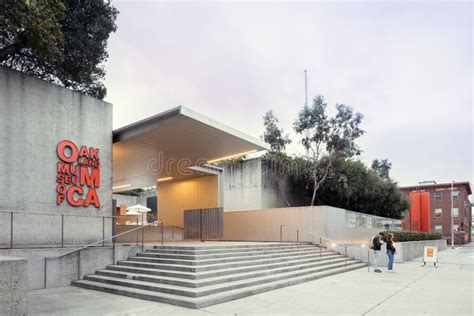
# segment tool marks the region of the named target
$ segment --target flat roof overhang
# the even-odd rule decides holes
[[[179,106],[151,117],[113,131],[113,187],[115,192],[152,186],[156,185],[158,179],[178,180],[197,176],[203,174],[189,168],[193,166],[202,166],[213,160],[269,149],[264,142],[193,111],[183,106]]]

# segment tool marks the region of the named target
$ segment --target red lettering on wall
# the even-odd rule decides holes
[[[61,160],[71,163],[78,159],[78,150],[76,145],[72,142],[67,140],[64,140],[59,143],[58,142],[57,151],[58,156]],[[65,152],[66,148],[70,148],[72,154],[68,157]]]
[[[63,140],[57,144],[57,155],[60,160],[57,164],[57,178],[56,180],[58,184],[56,188],[57,196],[57,204],[60,205],[66,200],[71,206],[80,207],[88,207],[92,205],[100,209],[100,200],[98,195],[96,189],[100,187],[100,168],[99,149],[85,146],[81,146],[79,151],[77,145],[68,140]]]
[[[86,207],[92,204],[97,208],[101,207],[100,206],[100,204],[98,196],[96,191],[95,188],[90,188],[88,193],[86,197],[86,199],[84,203],[84,207]]]
[[[89,174],[89,168],[85,167],[81,167],[81,172],[80,183],[82,186],[86,185],[90,187],[95,186],[93,187],[98,188],[100,185],[100,173],[99,169],[93,169],[91,170],[91,174]]]
[[[81,198],[75,199],[74,193],[75,195],[76,191],[81,197],[84,192],[84,191],[81,187],[75,186],[73,186],[69,188],[67,192],[67,199],[69,204],[73,206],[80,206],[82,205],[84,200]]]

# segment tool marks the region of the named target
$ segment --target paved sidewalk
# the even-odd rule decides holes
[[[29,297],[29,315],[154,315],[158,314],[169,315],[212,315],[287,314],[376,315],[474,315],[474,243],[463,247],[439,252],[439,267],[435,269],[431,266],[420,267],[420,259],[407,263],[395,265],[395,273],[368,273],[366,268],[249,297],[197,310],[189,309],[94,291],[71,287],[31,291]]]

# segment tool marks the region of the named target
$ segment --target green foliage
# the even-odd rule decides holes
[[[374,170],[381,178],[385,179],[389,179],[390,178],[389,174],[392,164],[386,159],[384,159],[380,160],[376,159],[372,161],[371,169]]]
[[[317,204],[324,205],[329,205],[363,213],[386,217],[399,219],[403,217],[403,212],[409,208],[409,200],[402,195],[394,181],[382,179],[375,171],[367,168],[361,161],[347,160],[338,159],[333,163],[333,167],[327,181],[322,185]]]
[[[421,241],[424,240],[437,240],[442,239],[442,234],[437,232],[432,232],[428,233],[424,232],[420,232],[400,231],[386,231],[382,233],[385,234],[392,233],[394,237],[393,236],[393,241],[396,242]]]
[[[105,77],[105,71],[101,65],[107,58],[106,46],[110,33],[116,30],[115,22],[118,12],[108,1],[94,0],[0,0],[0,63],[5,66],[19,71],[102,99],[107,92],[101,80]]]
[[[293,126],[296,133],[302,136],[302,143],[307,153],[308,159],[311,163],[308,170],[312,185],[313,190],[311,204],[314,205],[316,201],[316,194],[321,185],[326,179],[330,171],[333,160],[337,159],[350,158],[354,156],[359,155],[361,151],[355,142],[364,132],[360,127],[363,116],[359,113],[355,113],[351,107],[343,104],[336,104],[336,115],[330,118],[326,112],[327,105],[324,100],[324,96],[316,96],[311,106],[305,105],[299,114]],[[323,165],[322,161],[327,161],[327,164]]]
[[[265,130],[262,137],[264,141],[270,145],[270,149],[271,153],[278,153],[284,151],[287,144],[290,144],[291,142],[288,135],[283,135],[283,129],[278,128],[278,119],[273,113],[270,109],[263,117]]]

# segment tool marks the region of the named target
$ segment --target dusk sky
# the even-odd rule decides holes
[[[260,137],[263,131],[262,116],[271,108],[280,120],[281,125],[294,141],[287,151],[291,154],[305,154],[291,126],[304,103],[304,69],[308,70],[309,82],[308,89],[309,97],[319,94],[324,95],[332,112],[336,103],[349,104],[364,115],[362,127],[367,133],[358,141],[363,151],[361,158],[368,165],[374,158],[387,158],[393,163],[391,176],[402,185],[413,185],[424,180],[435,180],[439,183],[453,180],[473,182],[473,156],[472,22],[473,10],[471,2],[349,2],[254,3],[250,2],[161,2],[113,1],[119,10],[118,29],[109,40],[109,59],[106,64],[107,101],[114,104],[114,129],[179,105],[183,105],[255,137]]]

